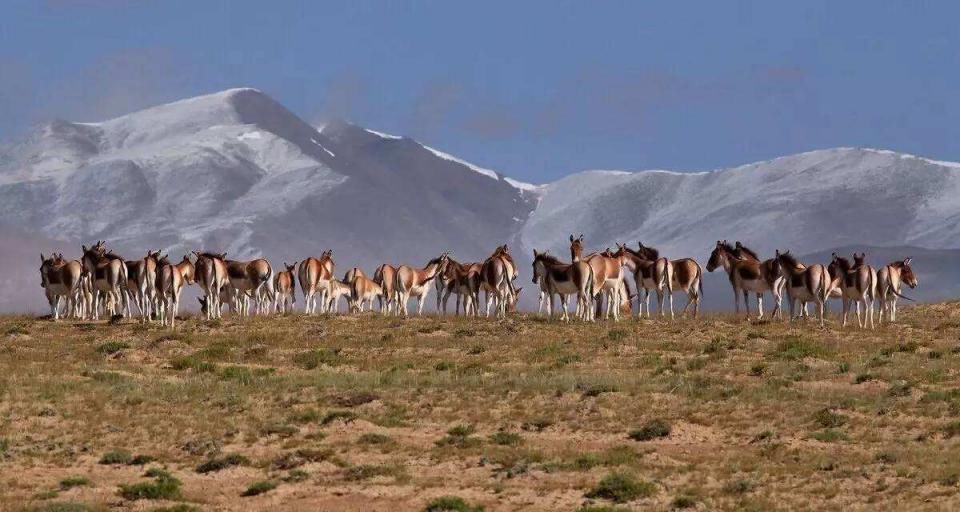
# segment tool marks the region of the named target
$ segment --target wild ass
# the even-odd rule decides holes
[[[693,318],[697,318],[703,293],[702,283],[703,271],[699,263],[694,258],[682,258],[669,260],[670,274],[672,278],[670,288],[671,292],[683,291],[687,296],[687,302],[680,314],[685,314],[690,306],[694,306]],[[650,255],[659,257],[659,251],[653,247],[645,246],[642,242],[638,242],[639,248],[648,250]]]
[[[405,265],[401,265],[396,272],[394,284],[394,293],[399,315],[407,317],[407,302],[411,296],[416,297],[418,302],[417,309],[418,315],[422,315],[423,304],[433,280],[437,278],[444,271],[448,261],[448,256],[446,252],[439,257],[431,259],[421,270]]]
[[[790,302],[790,313],[791,321],[799,317],[794,315],[796,306],[803,302],[814,302],[817,306],[818,317],[822,328],[824,326],[825,304],[830,294],[832,287],[832,282],[830,274],[826,266],[819,264],[805,266],[799,263],[788,251],[781,254],[777,249],[776,259],[785,278],[787,295]]]
[[[122,311],[127,303],[124,290],[127,279],[126,267],[123,261],[119,256],[107,252],[103,241],[99,241],[93,247],[89,248],[82,246],[83,253],[82,262],[83,270],[91,274],[94,293],[93,319],[99,319],[99,292],[104,294],[106,311],[113,316],[119,315],[118,308]]]
[[[124,262],[127,270],[127,279],[125,285],[128,295],[128,301],[133,298],[141,317],[141,322],[151,321],[155,306],[159,307],[156,287],[159,255],[161,251],[156,251],[147,251],[146,257],[135,260],[128,260]]]
[[[267,314],[267,306],[263,300],[264,296],[273,297],[273,271],[269,262],[262,258],[249,261],[225,260],[229,282],[232,288],[238,293],[234,293],[234,300],[236,304],[236,308],[241,316],[249,316],[249,298],[251,297],[257,302],[258,314]]]
[[[495,306],[497,318],[505,318],[507,312],[515,302],[517,297],[513,285],[513,281],[517,275],[515,263],[509,253],[508,245],[503,245],[497,247],[491,256],[486,259],[481,265],[480,272],[480,287],[486,293],[486,314],[489,318],[491,306]]]
[[[879,320],[882,324],[886,312],[888,322],[896,322],[897,308],[897,299],[902,298],[908,300],[914,300],[900,293],[904,283],[912,289],[918,287],[918,280],[911,266],[912,258],[908,257],[903,260],[893,262],[879,269],[877,277],[877,296],[880,301]]]
[[[448,301],[451,294],[456,295],[456,303],[455,314],[459,313],[461,301],[469,299],[478,302],[479,289],[480,285],[479,275],[482,265],[481,263],[460,263],[450,258],[444,273],[435,280],[437,291],[437,310],[446,315]],[[476,284],[476,290],[472,285]]]
[[[547,298],[547,313],[548,317],[553,315],[554,305],[554,295],[560,295],[562,311],[561,320],[569,321],[568,306],[568,295],[577,294],[577,303],[576,314],[579,320],[593,321],[593,311],[592,304],[594,279],[592,268],[588,263],[581,261],[567,264],[545,252],[541,253],[534,249],[533,272],[533,283],[538,284]]]
[[[352,289],[350,283],[334,279],[330,283],[326,309],[328,313],[334,314],[338,314],[339,310],[339,304],[340,298],[346,298],[348,305],[348,312],[349,310],[349,303],[351,300],[351,291]]]
[[[55,254],[47,259],[41,252],[40,256],[41,262],[40,272],[42,286],[51,309],[51,316],[54,321],[58,321],[60,317],[60,308],[61,300],[64,300],[67,314],[72,315],[77,314],[77,302],[82,300],[80,292],[83,267],[79,261],[66,261],[59,255]]]
[[[310,314],[315,313],[318,299],[319,299],[321,313],[324,312],[331,282],[334,278],[334,263],[331,249],[323,252],[319,258],[309,257],[301,262],[299,268],[299,279],[301,288],[305,301],[305,313]]]
[[[751,260],[758,262],[769,287],[774,303],[774,308],[771,314],[772,318],[782,318],[782,296],[786,280],[774,258],[767,259],[762,261],[756,252],[745,246],[739,241],[735,242],[734,254],[737,258]],[[806,314],[806,305],[802,313]]]
[[[194,251],[194,255],[197,257],[196,266],[196,279],[204,295],[204,300],[201,301],[202,311],[208,320],[221,318],[221,295],[226,288],[230,286],[225,260],[227,255],[223,253],[198,252]]]
[[[176,317],[179,312],[180,298],[183,287],[194,283],[195,266],[186,254],[178,264],[172,264],[164,257],[157,261],[158,267],[155,288],[159,304],[161,325],[168,325],[174,329]]]
[[[397,268],[389,264],[382,264],[375,271],[372,281],[381,286],[381,293],[378,298],[380,306],[380,311],[385,314],[392,313],[395,306],[396,291],[395,287],[396,281]]]
[[[360,313],[364,311],[364,302],[366,301],[368,309],[372,310],[374,297],[381,300],[381,312],[385,312],[382,306],[383,294],[384,294],[382,286],[373,280],[363,275],[357,275],[351,282],[350,311]]]
[[[596,296],[606,291],[609,298],[605,312],[605,318],[609,318],[612,310],[615,322],[619,320],[620,307],[612,306],[621,304],[624,293],[623,278],[623,269],[626,259],[626,254],[622,247],[613,256],[605,256],[599,253],[593,253],[583,257],[583,234],[576,238],[570,234],[570,248],[572,262],[585,261],[591,266],[594,278],[593,291]]]
[[[274,311],[282,314],[286,314],[288,307],[292,313],[295,302],[295,291],[296,285],[295,276],[296,262],[291,265],[283,262],[285,270],[278,272],[274,278]]]
[[[833,280],[831,287],[840,291],[842,302],[842,327],[846,326],[851,303],[856,303],[858,326],[864,329],[865,323],[861,316],[861,304],[863,306],[870,328],[874,328],[874,302],[876,294],[877,272],[874,268],[865,263],[866,253],[853,254],[854,261],[852,265],[849,260],[833,253],[831,262],[828,266],[828,271]]]
[[[741,258],[735,251],[734,247],[725,241],[717,241],[716,246],[710,256],[706,268],[709,273],[722,266],[727,273],[735,296],[735,313],[739,315],[740,303],[740,294],[742,293],[748,318],[750,314],[749,299],[749,292],[756,293],[759,314],[758,319],[763,319],[763,293],[771,289],[771,284],[774,280],[773,275],[779,272],[774,264],[770,268],[753,258]]]
[[[641,242],[637,251],[618,243],[618,249],[625,252],[625,266],[633,274],[637,292],[638,312],[637,318],[643,317],[644,304],[646,305],[647,317],[651,316],[649,303],[650,289],[656,292],[660,317],[664,317],[664,299],[665,295],[669,297],[671,319],[674,319],[672,295],[672,267],[670,261],[666,258],[662,258],[655,249],[646,247]],[[639,294],[643,290],[643,299]]]

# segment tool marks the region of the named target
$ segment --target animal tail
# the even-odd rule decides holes
[[[697,271],[697,276],[699,296],[702,299],[704,290],[703,287],[703,277],[702,270],[699,264],[696,265]]]
[[[889,287],[890,292],[897,296],[897,297],[910,301],[915,301],[915,300],[909,297],[902,294],[891,286],[892,287]]]

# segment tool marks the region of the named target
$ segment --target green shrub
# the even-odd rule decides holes
[[[76,487],[89,486],[91,483],[89,479],[85,477],[79,476],[75,476],[62,479],[59,483],[61,490],[68,490]]]
[[[359,436],[358,442],[362,444],[375,445],[382,445],[390,443],[392,441],[390,437],[386,435],[378,433],[366,433]]]
[[[671,425],[662,419],[652,419],[640,428],[630,432],[629,435],[630,439],[637,441],[646,441],[669,436],[671,432]]]
[[[122,450],[114,450],[104,454],[99,461],[99,464],[110,465],[116,465],[121,464],[126,465],[132,463],[133,457],[128,451]]]
[[[620,503],[631,501],[643,497],[649,497],[656,493],[656,488],[653,483],[637,480],[631,476],[623,473],[611,473],[606,476],[592,489],[585,494],[585,497],[593,499],[604,499]]]
[[[804,338],[796,335],[789,335],[781,338],[775,349],[770,355],[775,358],[790,360],[796,360],[803,359],[807,357],[816,357],[825,354],[825,349],[822,343]]]
[[[494,444],[506,446],[513,446],[522,443],[523,439],[519,434],[508,432],[499,431],[491,435],[490,439]]]
[[[143,482],[129,485],[123,484],[120,486],[119,495],[125,499],[133,501],[142,499],[153,500],[176,500],[181,498],[181,482],[174,478],[168,476],[164,476],[155,479],[151,482]]]
[[[444,496],[435,499],[428,503],[423,512],[483,512],[484,508],[481,506],[472,506],[460,497],[450,496]]]
[[[275,489],[278,485],[272,481],[259,481],[250,485],[240,496],[249,497],[260,495]]]
[[[824,408],[815,413],[814,418],[813,417],[815,423],[824,428],[834,428],[839,427],[845,424],[848,419],[844,416],[834,412],[828,408]]]
[[[303,369],[308,370],[312,370],[317,368],[321,365],[336,366],[341,363],[339,358],[340,349],[326,349],[324,350],[313,350],[296,354],[293,358],[294,364]]]
[[[103,343],[96,348],[96,352],[103,354],[111,355],[116,353],[122,350],[130,348],[130,345],[124,342],[118,341],[111,341]]]
[[[348,410],[335,410],[327,413],[321,421],[322,425],[327,425],[339,420],[347,423],[351,422],[357,418],[356,413]]]
[[[200,474],[220,471],[230,467],[249,464],[249,460],[245,457],[239,454],[230,454],[225,456],[211,459],[201,464],[196,468],[196,472]]]

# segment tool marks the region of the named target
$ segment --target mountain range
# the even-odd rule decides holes
[[[383,262],[421,264],[445,250],[461,261],[481,260],[498,244],[509,243],[520,263],[526,287],[532,249],[549,249],[566,258],[568,235],[584,233],[588,247],[605,248],[619,241],[657,246],[665,256],[692,256],[704,263],[716,239],[740,240],[764,254],[786,248],[821,260],[836,248],[866,247],[874,264],[912,254],[921,283],[917,298],[942,299],[960,290],[955,269],[960,247],[960,165],[876,149],[842,148],[814,151],[734,168],[703,172],[585,170],[549,184],[532,185],[468,162],[410,138],[382,133],[338,120],[314,127],[258,89],[234,89],[162,105],[98,123],[55,121],[39,127],[20,141],[0,148],[0,233],[7,242],[0,250],[5,270],[0,279],[0,311],[40,310],[45,303],[39,286],[37,253],[58,250],[77,258],[80,244],[102,239],[127,257],[139,257],[149,249],[162,248],[176,257],[193,249],[225,251],[233,258],[268,257],[276,266],[333,248],[339,274],[356,265],[368,271]],[[707,280],[707,304],[725,307],[730,300],[725,278]],[[529,306],[535,294],[523,297]]]

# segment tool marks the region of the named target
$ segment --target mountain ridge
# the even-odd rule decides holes
[[[355,265],[370,269],[383,261],[418,264],[447,249],[462,261],[481,260],[492,246],[509,242],[526,276],[533,247],[566,256],[570,233],[585,233],[588,247],[595,249],[640,240],[671,257],[694,257],[703,262],[717,239],[739,239],[763,253],[790,247],[802,254],[853,244],[880,246],[918,245],[931,249],[957,249],[960,240],[960,164],[870,148],[835,148],[815,150],[725,169],[693,172],[662,170],[586,170],[546,184],[525,183],[407,137],[385,133],[337,119],[316,128],[258,89],[237,88],[160,105],[101,122],[76,124],[58,119],[39,127],[18,143],[0,148],[0,220],[37,237],[35,244],[50,240],[73,245],[104,238],[124,254],[135,255],[157,246],[177,255],[196,249],[226,250],[236,258],[259,256],[290,261],[333,248],[340,269]],[[25,272],[36,272],[34,261],[19,262]]]

